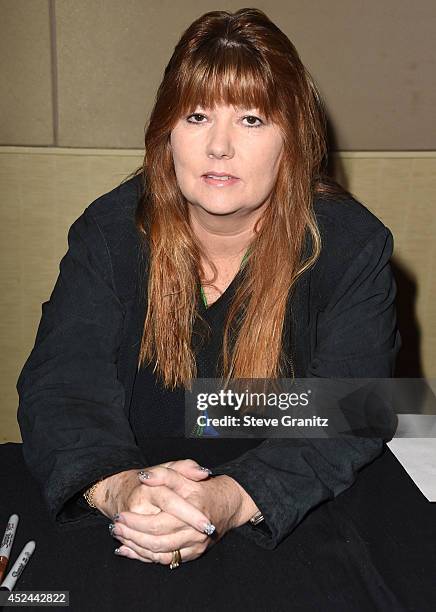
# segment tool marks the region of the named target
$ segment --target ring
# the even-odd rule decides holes
[[[170,569],[174,569],[178,567],[182,561],[181,556],[180,549],[175,549],[177,550],[172,551],[172,559],[170,565],[169,564]]]

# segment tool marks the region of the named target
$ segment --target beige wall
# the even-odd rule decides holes
[[[43,301],[48,299],[58,273],[60,259],[66,251],[68,228],[90,202],[116,185],[142,163],[142,151],[125,151],[7,147],[0,147],[1,247],[0,268],[0,337],[2,406],[0,412],[0,441],[20,439],[16,418],[18,399],[15,387],[19,373],[33,346]],[[393,266],[399,289],[398,301],[399,323],[404,343],[399,359],[397,376],[436,378],[436,287],[433,274],[436,258],[434,203],[436,199],[436,153],[407,154],[403,153],[355,153],[335,155],[337,177],[393,231],[395,243]]]
[[[0,0],[0,55],[2,59],[0,114],[0,145],[12,145],[115,148],[141,148],[143,127],[165,66],[182,31],[196,18],[210,10],[238,10],[244,3],[210,1],[120,0]],[[317,82],[326,101],[331,123],[333,149],[341,151],[395,151],[436,149],[436,131],[429,129],[433,123],[436,104],[436,61],[434,51],[436,12],[434,0],[385,0],[381,2],[356,0],[312,0],[308,2],[281,0],[255,3],[288,35]]]

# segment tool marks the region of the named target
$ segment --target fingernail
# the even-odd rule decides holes
[[[110,524],[109,526],[109,530],[110,534],[112,537],[116,537],[120,536],[120,533],[116,531],[115,530],[116,525]]]
[[[206,467],[200,466],[198,466],[198,469],[202,471],[206,472],[210,475],[212,474],[212,470]]]
[[[125,518],[119,513],[118,513],[114,515],[113,520],[114,522],[125,523]]]
[[[215,527],[214,525],[210,523],[206,523],[206,524],[203,529],[203,532],[207,534],[207,535],[211,535],[215,531]]]
[[[114,554],[121,556],[123,556],[123,554],[124,553],[120,552],[120,548],[116,548],[114,551]]]
[[[138,474],[139,478],[142,480],[149,479],[151,477],[151,473],[147,471],[140,471]]]

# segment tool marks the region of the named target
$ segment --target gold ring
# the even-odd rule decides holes
[[[172,559],[170,565],[170,569],[174,569],[178,567],[182,561],[181,556],[180,549],[175,549],[177,550],[172,551]]]

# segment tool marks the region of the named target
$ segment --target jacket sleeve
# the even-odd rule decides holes
[[[67,252],[60,262],[58,278],[49,300],[42,305],[42,314],[33,348],[18,378],[17,389],[19,395],[18,420],[22,436],[24,460],[30,471],[39,483],[51,518],[59,524],[103,519],[101,513],[88,507],[80,493],[91,483],[102,477],[122,471],[147,465],[135,440],[124,409],[124,389],[117,375],[117,356],[123,333],[124,309],[114,289],[110,257],[104,237],[91,212],[87,209],[69,228]]]
[[[325,501],[332,499],[352,485],[358,470],[373,460],[382,452],[384,439],[371,437],[353,437],[349,438],[273,438],[265,440],[239,457],[212,470],[214,476],[225,474],[235,479],[251,496],[266,519],[256,527],[246,524],[235,529],[265,549],[274,549],[302,520],[309,511]],[[388,378],[393,376],[396,356],[402,343],[396,325],[395,301],[396,285],[389,263],[393,248],[393,238],[388,228],[382,227],[365,245],[351,263],[333,293],[326,308],[318,313],[316,349],[305,376],[328,378]]]

